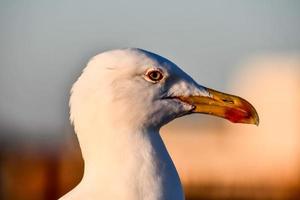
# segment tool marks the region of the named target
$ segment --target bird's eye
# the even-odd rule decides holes
[[[148,71],[147,71],[145,76],[147,77],[145,78],[149,81],[156,83],[163,79],[164,76],[162,72],[160,71],[162,70],[157,69],[153,69]]]

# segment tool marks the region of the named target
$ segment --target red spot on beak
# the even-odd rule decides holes
[[[251,113],[246,112],[246,111],[233,108],[229,108],[231,109],[227,109],[227,111],[225,113],[225,118],[235,123],[242,122],[246,119],[248,119],[250,117]]]

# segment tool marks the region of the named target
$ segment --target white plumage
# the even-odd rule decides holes
[[[105,52],[94,57],[88,64],[72,89],[70,103],[71,120],[77,134],[85,164],[83,178],[79,185],[61,199],[94,200],[98,199],[151,200],[183,200],[184,196],[179,177],[172,161],[159,134],[160,127],[177,117],[195,112],[199,112],[197,102],[189,101],[183,98],[195,96],[205,99],[213,99],[211,91],[199,85],[191,78],[173,63],[162,57],[141,49],[123,49]]]

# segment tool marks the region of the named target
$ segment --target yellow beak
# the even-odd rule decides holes
[[[243,123],[259,125],[259,117],[255,109],[249,102],[244,99],[240,97],[220,92],[208,88],[204,88],[209,92],[210,96],[182,96],[176,97],[180,100],[194,106],[192,112],[197,113],[201,113],[208,114],[220,117],[227,119],[232,122],[237,123]]]

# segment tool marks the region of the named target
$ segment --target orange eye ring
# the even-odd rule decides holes
[[[145,75],[146,79],[151,82],[156,83],[160,81],[164,78],[164,76],[161,70],[157,69],[152,69],[148,71],[147,71]]]

